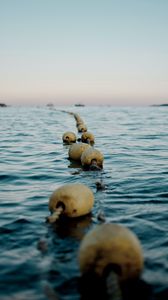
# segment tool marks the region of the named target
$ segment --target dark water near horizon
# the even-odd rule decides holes
[[[168,107],[162,107],[115,107],[74,107],[54,108],[42,107],[37,108],[7,107],[0,110],[1,133],[0,138],[0,209],[1,213],[0,224],[0,247],[1,251],[0,262],[0,299],[5,300],[13,299],[25,300],[29,299],[38,300],[56,299],[55,292],[59,299],[68,300],[82,299],[78,286],[80,275],[77,259],[77,254],[80,242],[86,232],[98,223],[97,214],[100,209],[105,213],[106,221],[123,224],[135,232],[140,239],[143,249],[145,261],[144,270],[141,277],[143,282],[150,288],[149,295],[144,294],[141,299],[168,300]],[[93,190],[95,197],[95,204],[91,215],[77,220],[66,221],[62,224],[52,225],[45,223],[45,218],[49,215],[48,208],[48,200],[53,190],[64,184],[80,182],[87,185]],[[83,171],[78,166],[79,174],[75,174],[76,170],[67,158],[68,146],[62,145],[62,134],[68,130],[76,132],[75,120],[72,116],[58,110],[63,109],[79,113],[86,123],[89,131],[93,132],[96,140],[95,147],[104,154],[104,167],[101,172]],[[98,179],[102,179],[106,187],[104,191],[97,191],[95,183]],[[39,246],[40,241],[44,241],[46,247],[43,252]]]

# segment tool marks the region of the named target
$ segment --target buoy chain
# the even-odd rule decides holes
[[[79,114],[67,111],[62,111],[67,113],[73,116],[76,121],[76,126],[78,127],[79,124],[84,124],[84,122],[82,118],[81,118]],[[96,171],[100,171],[101,169],[101,167],[97,165],[97,161],[96,159],[92,159],[91,162],[89,169],[89,170]],[[97,215],[97,220],[101,222],[105,222],[105,216],[104,211],[100,208],[101,206],[99,202],[99,211]],[[98,190],[104,189],[104,184],[102,182],[102,178],[100,181],[96,183],[97,187],[97,191]],[[73,150],[70,150],[69,153],[72,157],[72,159],[76,158],[77,156],[73,154],[72,153]],[[88,143],[88,142],[89,137],[87,140],[86,138],[86,143]],[[74,144],[73,149],[77,146],[75,145]],[[80,139],[80,142],[82,141],[81,137]],[[85,135],[88,133],[84,133]],[[89,134],[93,135],[90,133],[89,133]],[[79,142],[79,139],[77,139],[78,140]],[[77,149],[76,150],[77,152]]]

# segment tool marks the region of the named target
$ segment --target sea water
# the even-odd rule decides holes
[[[1,214],[0,223],[0,296],[2,300],[17,299],[25,300],[66,299],[72,300],[83,299],[79,287],[80,274],[77,257],[78,249],[83,236],[96,224],[100,223],[97,217],[100,210],[104,214],[107,222],[119,223],[134,231],[141,243],[145,260],[144,269],[141,277],[143,282],[150,288],[150,292],[143,295],[143,299],[168,299],[168,107],[123,107],[99,106],[72,107],[9,107],[0,109],[0,210]],[[67,220],[59,225],[46,224],[45,219],[49,215],[48,206],[48,199],[54,190],[64,184],[77,182],[85,184],[92,189],[95,197],[95,204],[91,215],[79,219]],[[85,171],[78,165],[72,164],[68,159],[68,146],[63,145],[62,136],[65,131],[73,131],[80,137],[77,132],[74,117],[62,110],[80,113],[79,114],[95,137],[95,148],[101,151],[104,155],[104,166],[102,171]],[[97,180],[102,180],[105,189],[97,191],[96,186]]]

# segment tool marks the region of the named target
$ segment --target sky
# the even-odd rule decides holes
[[[168,0],[63,0],[0,0],[0,101],[9,104],[45,104],[51,102],[55,104],[75,104],[73,103],[124,105],[144,105],[168,103]]]

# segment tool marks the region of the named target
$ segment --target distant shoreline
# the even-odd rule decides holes
[[[154,104],[151,106],[158,106],[156,107],[164,106],[168,106],[168,103],[163,103],[165,104]]]
[[[108,104],[86,104],[89,106],[97,106],[104,107],[102,106],[117,107],[168,107],[168,103],[157,104],[137,105],[120,105],[110,104],[106,103]],[[25,106],[28,107],[36,106],[43,107],[45,106],[50,107],[58,106],[60,107],[63,105],[52,103],[43,104],[45,103],[35,104],[11,104],[13,105],[0,102],[0,108],[4,108],[13,106],[13,107],[17,106],[16,107],[20,106],[19,107]],[[70,104],[64,105],[62,106],[68,106],[73,107],[71,106],[80,107],[84,107],[87,105],[78,103],[76,104]]]
[[[6,107],[8,106],[4,103],[0,103],[0,107]]]

